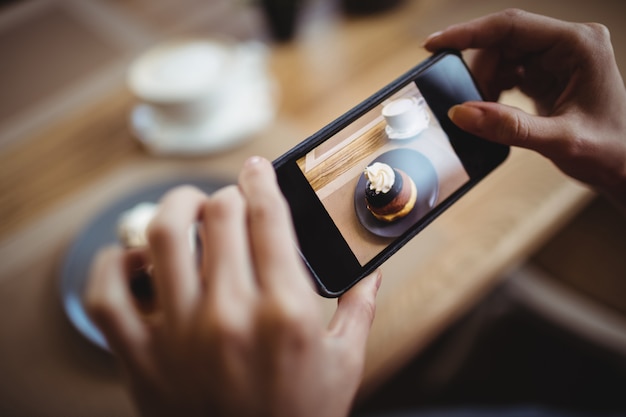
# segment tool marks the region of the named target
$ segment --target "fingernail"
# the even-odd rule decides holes
[[[480,121],[484,115],[484,111],[477,107],[466,104],[459,105],[456,105],[449,109],[448,116],[453,123],[463,129],[470,129],[475,130],[480,127]]]
[[[245,161],[244,166],[253,166],[258,164],[262,162],[263,160],[263,158],[259,156],[252,156]]]
[[[429,43],[436,38],[440,36],[443,32],[444,31],[438,31],[429,35],[424,41],[422,45],[423,46]]]

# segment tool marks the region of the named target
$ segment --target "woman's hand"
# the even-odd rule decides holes
[[[107,249],[95,261],[86,299],[88,310],[126,371],[134,397],[143,415],[280,416],[343,416],[347,414],[360,382],[364,363],[366,339],[374,317],[375,299],[381,276],[377,272],[363,280],[340,298],[337,309],[330,323],[324,322],[316,295],[294,245],[295,239],[288,207],[276,183],[272,165],[262,158],[250,158],[241,172],[239,186],[226,187],[209,197],[194,188],[183,187],[166,194],[148,231],[149,248],[143,252],[123,252],[119,249]],[[148,264],[155,292],[152,304],[138,303],[129,288],[134,275],[144,274]],[[188,230],[196,223],[202,242],[200,266],[190,247]]]
[[[432,35],[425,41],[425,47],[432,51],[447,48],[463,50],[471,48],[478,49],[471,67],[477,82],[488,100],[497,100],[503,91],[516,87],[535,101],[538,115],[530,115],[518,109],[490,102],[469,102],[452,108],[449,114],[452,121],[464,130],[493,141],[536,150],[553,161],[563,172],[596,188],[626,206],[626,90],[616,63],[607,28],[598,24],[582,24],[566,22],[517,10],[509,10],[452,27]]]

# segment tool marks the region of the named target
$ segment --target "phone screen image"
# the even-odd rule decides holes
[[[299,159],[297,164],[360,264],[365,265],[455,191],[471,179],[453,148],[447,135],[414,82],[410,83]]]
[[[274,162],[280,187],[290,207],[299,251],[321,294],[330,297],[338,296],[384,262],[506,159],[509,151],[508,147],[483,140],[460,130],[447,118],[447,112],[453,105],[482,98],[465,63],[457,51],[442,51],[419,64],[281,156]]]

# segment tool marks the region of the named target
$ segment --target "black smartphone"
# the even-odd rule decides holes
[[[456,51],[443,51],[430,57],[274,161],[279,183],[291,209],[301,255],[312,275],[320,294],[327,297],[337,297],[375,269],[507,158],[510,148],[483,140],[458,129],[447,117],[447,112],[453,105],[472,100],[481,100],[481,94],[460,54]]]

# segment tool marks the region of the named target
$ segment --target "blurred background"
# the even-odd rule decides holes
[[[0,3],[0,52],[3,58],[0,73],[4,90],[0,104],[0,147],[43,127],[48,122],[123,83],[125,73],[133,58],[149,47],[168,39],[184,37],[222,37],[240,40],[259,40],[280,49],[298,48],[302,58],[299,67],[285,65],[276,57],[273,69],[282,81],[284,74],[299,79],[298,88],[314,84],[318,78],[330,78],[327,83],[346,83],[347,70],[341,70],[353,64],[360,51],[346,51],[350,41],[341,36],[342,26],[348,20],[352,26],[361,25],[365,46],[379,49],[382,56],[392,57],[400,51],[406,42],[412,42],[415,49],[428,34],[448,25],[509,7],[518,7],[568,20],[602,22],[610,28],[616,40],[620,40],[623,6],[618,0],[602,0],[593,4],[580,0],[570,2],[519,0],[492,1],[484,0],[463,1],[405,0],[183,0],[174,2],[170,0],[111,0],[81,1],[5,0]],[[412,12],[415,17],[411,24],[402,25],[403,38],[374,29],[366,36],[368,24],[374,28],[378,19],[387,18],[400,7]],[[616,54],[621,68],[626,58],[617,41]],[[291,103],[285,102],[282,109],[290,108]],[[328,60],[328,55],[342,59]],[[286,100],[297,100],[286,94]]]
[[[58,271],[67,245],[98,207],[133,183],[180,174],[208,174],[231,182],[244,157],[256,153],[273,159],[427,56],[420,45],[427,35],[446,26],[513,6],[567,20],[600,22],[609,27],[621,72],[626,75],[626,3],[618,0],[288,0],[0,0],[0,262],[3,266],[0,282],[0,339],[0,360],[8,369],[0,386],[0,415],[51,415],[67,406],[68,392],[57,397],[48,380],[22,375],[14,364],[34,363],[16,353],[24,342],[45,340],[43,336],[31,340],[30,331],[42,332],[43,322],[27,309],[26,292],[31,291],[61,318],[60,306],[42,293],[56,292],[49,270]],[[585,193],[513,259],[497,277],[455,315],[399,369],[392,369],[360,396],[356,413],[449,406],[537,404],[589,412],[626,411],[626,216],[601,197]],[[236,142],[232,149],[173,157],[153,155],[132,129],[129,117],[138,101],[126,84],[127,68],[146,50],[171,39],[224,39],[235,44],[253,43],[263,50],[263,70],[273,84],[272,119]],[[123,404],[109,409],[130,413],[127,400],[120,400],[118,375],[109,370],[111,363],[67,336],[72,331],[56,322],[61,331],[46,330],[56,349],[69,349],[83,369],[104,375],[96,388]],[[59,367],[47,345],[37,344],[35,365]],[[77,411],[106,406],[95,395],[77,400]],[[37,391],[50,411],[38,409],[24,398]],[[40,255],[46,266],[35,267],[27,261],[26,254]],[[530,109],[528,102],[514,92],[510,96],[515,104]],[[82,208],[79,216],[63,214],[68,205]],[[234,120],[245,120],[247,113],[235,114]]]

